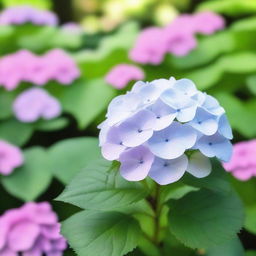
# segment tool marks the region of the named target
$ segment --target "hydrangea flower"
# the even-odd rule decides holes
[[[55,98],[51,96],[44,90],[40,88],[33,88],[25,91],[20,94],[15,100],[13,104],[13,110],[16,118],[22,122],[34,122],[40,118],[47,119],[47,120],[55,118],[61,114],[61,107],[59,103]]]
[[[0,140],[0,174],[4,175],[8,175],[12,173],[14,170],[16,168],[22,165],[24,161],[23,156],[21,150],[17,147],[2,140]]]
[[[99,137],[103,156],[108,160],[117,160],[121,163],[120,170],[122,176],[129,181],[139,181],[149,176],[161,185],[165,185],[177,181],[187,172],[198,178],[202,178],[208,175],[211,171],[211,164],[209,158],[216,157],[222,161],[229,161],[232,153],[232,145],[230,141],[232,138],[232,132],[224,110],[215,98],[202,92],[198,91],[194,83],[188,79],[184,79],[176,80],[172,77],[170,80],[164,79],[160,79],[145,83],[141,81],[137,82],[127,94],[119,96],[113,99],[108,108],[106,119],[99,127],[101,129]]]
[[[140,33],[136,41],[134,46],[131,50],[129,54],[130,59],[138,63],[147,64],[152,64],[156,65],[162,62],[164,58],[166,53],[170,53],[176,56],[182,56],[186,55],[191,51],[197,47],[196,33],[205,34],[209,35],[219,30],[224,28],[225,23],[223,18],[217,14],[210,12],[201,12],[193,15],[185,14],[179,16],[171,23],[165,27],[161,28],[155,27],[147,28]]]
[[[52,210],[49,202],[37,203],[26,203],[26,204],[19,208],[6,211],[0,218],[0,255],[5,256],[19,256],[17,255],[30,256],[42,255],[51,256],[60,256],[66,248],[66,240],[60,235],[60,225],[56,214]]]
[[[229,172],[230,172],[238,179],[244,181],[248,180],[253,177],[256,176],[256,161],[255,157],[256,151],[256,140],[254,139],[255,140],[245,141],[234,144],[234,151],[232,157],[230,161],[226,163],[223,163],[223,167]]]
[[[142,69],[133,65],[125,64],[119,64],[110,70],[110,71],[106,76],[105,78],[106,82],[110,84],[114,87],[118,89],[122,89],[125,88],[128,83],[133,80],[140,80],[144,79],[144,73]]]
[[[37,25],[42,25],[55,26],[58,24],[58,20],[57,16],[53,13],[49,11],[36,9],[30,6],[18,6],[14,7],[11,7],[4,10],[0,13],[0,25],[19,25],[27,23],[31,23]]]
[[[67,85],[71,83],[80,76],[80,72],[75,62],[71,59],[69,55],[62,50],[58,49],[54,49],[42,56],[37,56],[30,52],[26,50],[21,50],[13,54],[8,55],[0,59],[0,84],[8,90],[12,90],[16,88],[21,82],[29,82],[38,85],[43,85],[51,80],[55,80],[62,84]]]
[[[63,24],[61,27],[62,31],[64,31],[70,34],[76,35],[80,35],[84,32],[83,27],[78,24],[74,22],[70,22]]]

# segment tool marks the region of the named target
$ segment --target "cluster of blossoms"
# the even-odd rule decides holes
[[[143,70],[133,65],[127,64],[119,64],[112,68],[105,78],[106,82],[108,83],[117,89],[121,89],[125,88],[128,83],[134,80],[143,80],[145,76]]]
[[[169,80],[163,79],[155,80],[149,83],[145,83],[141,81],[135,83],[131,91],[124,95],[119,96],[113,99],[108,108],[107,118],[100,126],[100,144],[104,158],[108,160],[118,160],[121,164],[120,168],[121,174],[125,179],[132,181],[137,181],[149,176],[161,185],[169,184],[178,180],[183,176],[186,171],[196,177],[201,178],[207,176],[211,170],[211,165],[208,157],[216,157],[223,161],[229,161],[232,153],[232,145],[229,140],[232,139],[232,132],[224,111],[215,98],[197,90],[193,82],[187,79],[176,80],[172,78]]]
[[[11,7],[4,10],[0,13],[0,25],[19,25],[23,24],[30,23],[37,25],[40,25],[55,26],[58,24],[58,20],[57,16],[53,13],[49,11],[36,9],[30,6],[18,6],[14,7]]]
[[[256,140],[250,140],[252,141],[247,141],[241,142],[234,144],[234,148],[233,153],[231,160],[227,163],[223,163],[224,168],[229,172],[230,172],[238,179],[243,181],[248,180],[253,177],[256,176],[256,157],[255,159],[256,151]]]
[[[0,217],[0,256],[16,256],[20,255],[25,256],[39,256],[43,255],[50,256],[60,256],[66,248],[66,240],[60,235],[60,225],[58,222],[57,216],[52,210],[50,204],[46,202],[42,203],[34,203],[30,202],[19,208],[9,210]]]
[[[8,175],[12,173],[14,169],[22,165],[24,161],[22,153],[19,148],[2,140],[0,140],[0,174],[4,175]]]
[[[223,29],[225,25],[224,19],[220,16],[214,13],[210,12],[201,12],[193,15],[185,14],[178,17],[169,25],[163,28],[155,27],[151,27],[146,29],[142,31],[137,40],[134,47],[130,52],[130,57],[133,61],[144,64],[150,63],[151,64],[158,64],[162,62],[166,53],[170,53],[178,56],[182,56],[186,55],[197,46],[196,34],[204,34],[208,35],[213,33],[218,30]]]
[[[26,50],[21,50],[13,54],[8,55],[0,59],[0,84],[8,90],[12,90],[16,88],[22,81],[32,83],[36,85],[43,85],[51,80],[55,80],[60,83],[66,85],[71,83],[80,76],[80,72],[76,64],[72,58],[68,54],[62,50],[58,49],[54,49],[42,56],[38,56]]]
[[[61,114],[61,106],[57,99],[56,99],[50,95],[44,90],[40,88],[31,88],[21,93],[15,100],[13,104],[13,110],[16,118],[22,122],[34,122],[41,118],[48,120],[55,118]]]

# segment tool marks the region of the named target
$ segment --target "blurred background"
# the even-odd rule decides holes
[[[9,209],[18,207],[29,201],[50,201],[61,221],[78,210],[76,208],[53,201],[79,170],[91,161],[100,156],[97,137],[98,133],[97,126],[103,121],[108,104],[112,98],[130,89],[135,80],[141,79],[146,81],[173,76],[178,79],[186,77],[192,79],[200,90],[205,91],[217,98],[225,109],[234,133],[234,143],[256,139],[256,0],[53,0],[0,0],[0,139],[20,150],[24,157],[24,163],[14,167],[8,174],[2,170],[0,157],[0,215]],[[246,221],[245,228],[241,233],[242,242],[247,250],[256,250],[256,166],[256,159],[252,172],[245,177],[230,175],[230,179],[246,205]],[[178,255],[204,255],[204,252],[192,253],[182,249]],[[114,70],[120,64],[136,67],[136,71],[127,68]],[[183,14],[189,14],[189,19],[197,20],[195,29]],[[208,14],[202,17],[196,14],[203,12]],[[74,255],[71,250],[67,250],[66,255]],[[0,147],[0,155],[6,150]],[[256,252],[247,252],[251,256]]]

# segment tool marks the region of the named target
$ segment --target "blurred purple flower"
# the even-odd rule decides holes
[[[69,22],[64,24],[61,26],[62,31],[66,32],[70,34],[81,35],[84,31],[82,26],[77,23],[73,22]]]
[[[224,29],[225,25],[225,21],[223,17],[213,12],[207,11],[205,12],[200,12],[195,14],[193,18],[194,20],[195,28],[195,32],[197,33],[209,35],[214,33],[219,30]]]
[[[21,150],[17,147],[6,142],[2,140],[0,140],[0,174],[4,175],[8,175],[12,173],[14,170],[16,168],[22,165],[24,160],[23,157]]]
[[[133,65],[125,64],[119,64],[111,69],[105,78],[106,82],[118,89],[122,89],[125,88],[128,83],[133,80],[143,80],[145,75],[144,74],[143,70]]]
[[[205,93],[198,91],[194,83],[187,79],[181,79],[177,81],[172,77],[170,80],[160,79],[145,83],[141,81],[135,83],[131,91],[126,93],[113,99],[109,106],[107,114],[107,119],[98,127],[101,129],[99,138],[103,156],[109,160],[118,160],[121,164],[121,175],[126,179],[132,181],[142,180],[148,175],[157,182],[162,185],[168,184],[176,181],[182,177],[185,171],[198,178],[202,178],[208,175],[211,171],[211,165],[208,157],[216,157],[226,162],[230,159],[232,151],[232,146],[230,142],[232,138],[232,132],[223,108],[219,104],[217,100]]]
[[[11,7],[4,10],[0,13],[0,25],[19,25],[27,23],[31,23],[37,25],[42,25],[55,26],[58,24],[58,20],[57,16],[53,13],[49,11],[44,10],[40,10],[30,6],[17,6],[15,7]]]
[[[130,59],[138,63],[147,64],[147,63],[156,65],[161,63],[163,61],[165,54],[167,50],[166,45],[166,41],[163,35],[163,29],[155,27],[149,27],[151,28],[147,28],[141,32],[136,41],[134,48],[129,52]]]
[[[43,85],[52,80],[56,80],[60,83],[66,85],[70,84],[76,79],[80,76],[80,72],[75,62],[71,59],[69,55],[62,50],[58,49],[54,49],[42,56],[37,56],[30,52],[26,50],[21,50],[13,54],[8,55],[0,59],[0,84],[8,90],[12,90],[16,88],[22,81],[32,83],[38,85]]]
[[[38,256],[42,255],[51,256],[58,256],[62,255],[67,246],[66,241],[60,234],[60,225],[58,222],[57,215],[53,212],[49,203],[48,202],[38,203],[29,202],[19,208],[8,210],[0,217],[0,255],[5,256],[16,256],[21,254],[24,256]]]
[[[226,163],[223,163],[223,167],[229,172],[230,172],[238,179],[244,181],[248,180],[251,178],[256,176],[256,157],[255,159],[256,151],[256,140],[254,139],[255,140],[245,141],[234,144],[234,148],[232,157],[230,161]]]
[[[20,94],[15,100],[13,104],[13,110],[16,118],[22,122],[33,122],[41,118],[47,119],[47,120],[55,118],[61,114],[61,107],[59,103],[55,98],[51,96],[44,90],[40,88],[33,88],[25,91]]]

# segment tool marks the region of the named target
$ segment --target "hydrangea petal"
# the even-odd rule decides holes
[[[225,114],[221,115],[221,116],[219,120],[219,128],[218,132],[222,135],[228,139],[233,139],[232,129],[231,128],[227,118]]]
[[[173,87],[178,90],[183,94],[186,96],[190,96],[190,97],[194,95],[198,92],[195,85],[191,80],[187,79],[179,79],[181,80],[177,80]]]
[[[207,176],[211,173],[211,163],[209,159],[199,152],[197,152],[199,151],[195,152],[190,156],[187,171],[188,172],[194,176],[198,178],[203,178]]]
[[[184,153],[186,149],[193,147],[196,141],[197,134],[193,128],[189,126],[181,124],[177,122],[173,122],[171,125],[163,130],[155,132],[152,138],[149,139],[148,144],[151,151],[157,156],[161,158],[168,159],[172,159],[176,158],[180,156]]]
[[[149,173],[149,176],[159,184],[161,185],[165,185],[178,181],[184,174],[187,168],[188,164],[188,160],[185,154],[175,159],[169,160],[159,158],[155,158],[154,163],[153,163]]]
[[[140,146],[127,150],[121,154],[119,160],[121,163],[120,172],[121,170],[121,175],[126,179],[130,181],[137,181],[142,180],[147,176],[152,164],[154,160],[154,156],[150,151],[149,149],[144,146]]]

